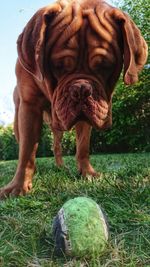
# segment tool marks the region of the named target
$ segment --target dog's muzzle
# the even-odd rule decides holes
[[[106,128],[105,126],[108,118],[109,106],[106,94],[101,83],[94,78],[90,77],[80,76],[82,77],[73,77],[69,79],[65,79],[61,81],[55,90],[53,95],[52,110],[52,127],[61,130],[68,130],[79,121],[86,121],[94,127],[102,129],[102,128]]]
[[[77,80],[76,82],[71,85],[69,91],[70,89],[70,96],[73,101],[79,103],[79,102],[84,103],[88,97],[92,96],[93,89],[91,84],[88,81],[84,80]]]

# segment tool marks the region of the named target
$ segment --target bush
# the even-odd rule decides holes
[[[53,154],[52,149],[53,141],[53,137],[51,132],[49,128],[46,124],[43,124],[42,133],[41,131],[41,136],[39,144],[37,153],[37,157],[43,157],[52,156]]]
[[[75,136],[75,132],[76,131],[72,130],[69,132],[65,132],[64,135],[62,142],[62,147],[64,156],[65,155],[70,155],[75,154],[76,148]]]
[[[18,157],[18,145],[15,139],[15,136],[13,132],[13,126],[11,125],[7,127],[0,127],[0,160],[6,160],[17,159]],[[49,128],[46,124],[44,124],[42,130],[41,136],[37,153],[37,157],[44,157],[53,156],[53,148],[52,150],[53,142],[53,135]],[[66,155],[70,155],[75,153],[75,134],[73,130],[69,132],[65,132],[64,135],[62,142],[63,154]]]
[[[18,145],[15,139],[15,137],[13,133],[12,126],[7,126],[9,127],[0,127],[0,160],[7,160],[16,159],[18,156]]]

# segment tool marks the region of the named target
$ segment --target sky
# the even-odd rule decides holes
[[[16,83],[15,70],[15,65],[17,57],[16,43],[18,36],[22,31],[24,27],[28,21],[37,10],[42,7],[53,2],[49,0],[12,0],[14,1],[9,0],[9,1],[1,1],[0,18],[0,113],[2,117],[3,115],[3,120],[9,123],[13,120],[14,112],[14,106],[12,98],[14,88]]]
[[[13,120],[14,114],[14,106],[12,98],[14,88],[16,83],[15,70],[15,66],[17,55],[16,43],[18,36],[22,31],[27,22],[38,9],[51,3],[55,1],[51,0],[10,0],[8,1],[1,1],[0,18],[0,122],[3,121],[10,124]]]

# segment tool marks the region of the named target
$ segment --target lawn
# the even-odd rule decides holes
[[[103,267],[141,267],[150,266],[150,153],[142,154],[95,155],[90,158],[94,167],[102,173],[101,177],[97,178],[93,181],[86,180],[79,176],[76,170],[76,165],[74,157],[65,157],[65,163],[68,168],[59,169],[55,167],[53,158],[45,158],[37,159],[37,170],[34,179],[34,185],[31,193],[25,197],[21,197],[14,199],[9,199],[0,202],[0,267],[55,267],[59,266],[68,267]],[[104,253],[97,258],[89,259],[73,259],[64,257],[59,258],[54,255],[54,245],[51,234],[51,230],[53,218],[64,202],[76,196],[86,196],[90,197],[102,206],[107,215],[109,224],[110,236],[108,246]],[[15,161],[2,161],[0,164],[0,186],[6,184],[14,174],[17,162]]]

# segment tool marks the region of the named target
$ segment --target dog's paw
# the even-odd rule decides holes
[[[86,179],[91,181],[92,180],[96,177],[100,177],[101,175],[100,173],[96,172],[90,163],[86,161],[87,162],[84,162],[80,163],[79,167],[79,171],[82,176],[86,178]]]
[[[25,195],[31,190],[32,186],[32,185],[31,181],[26,181],[22,184],[21,184],[14,180],[13,179],[10,183],[2,188],[0,188],[0,199],[4,199],[8,197],[14,197],[18,196]]]
[[[61,157],[57,158],[56,157],[55,162],[57,167],[60,168],[64,166],[64,163]]]
[[[93,181],[98,180],[102,178],[102,174],[98,172],[93,172],[95,173],[90,174],[92,173],[88,174],[86,174],[85,179],[91,182],[95,182]]]
[[[83,170],[85,171],[81,172],[81,174],[85,179],[89,181],[93,181],[97,178],[100,178],[101,177],[101,173],[95,172],[97,171],[92,171],[92,172],[87,170]]]

